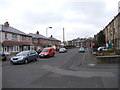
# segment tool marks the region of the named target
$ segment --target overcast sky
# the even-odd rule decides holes
[[[0,24],[2,24],[6,21],[8,21],[10,25],[11,26],[28,34],[29,33],[36,33],[36,31],[39,31],[42,35],[46,36],[46,28],[48,27],[52,27],[52,29],[49,28],[47,31],[48,31],[48,36],[53,35],[53,37],[54,37],[62,41],[63,31],[63,27],[65,30],[65,40],[71,40],[79,37],[81,38],[88,37],[92,37],[105,27],[117,14],[118,12],[118,1],[120,0],[0,0],[0,13],[1,11],[0,18]]]

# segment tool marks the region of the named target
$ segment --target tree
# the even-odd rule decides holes
[[[97,38],[98,42],[98,43],[100,46],[105,45],[105,36],[103,32],[104,31],[100,31],[98,34]]]

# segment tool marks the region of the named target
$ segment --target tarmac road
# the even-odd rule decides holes
[[[3,65],[2,71],[3,75],[2,79],[3,88],[118,88],[118,66],[117,68],[116,64],[102,64],[100,65],[96,63],[96,61],[95,57],[92,56],[88,48],[85,53],[79,53],[77,48],[74,49],[70,49],[67,53],[56,53],[55,57],[47,58],[41,58],[37,61],[35,62],[31,62],[27,64],[13,65],[11,65],[9,61],[4,62]]]

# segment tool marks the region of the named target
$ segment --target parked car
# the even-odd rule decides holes
[[[50,48],[44,48],[40,54],[39,53],[39,57],[42,57],[40,58],[45,57],[50,57],[55,55],[55,51],[54,48],[48,47]]]
[[[79,52],[85,52],[85,48],[84,47],[80,47],[79,50]]]
[[[67,49],[65,48],[60,48],[59,51],[59,53],[63,53],[67,52]]]
[[[6,60],[6,56],[5,53],[0,51],[0,60],[5,61]]]
[[[106,51],[109,50],[105,47],[100,47],[96,50],[101,51]]]
[[[25,63],[26,64],[31,61],[37,61],[38,57],[38,53],[36,51],[32,50],[27,50],[29,51],[24,51],[20,52],[15,56],[11,58],[11,62],[12,64],[21,63]]]

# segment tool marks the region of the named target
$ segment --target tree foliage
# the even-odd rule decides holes
[[[103,32],[104,31],[100,31],[98,34],[97,38],[99,46],[100,45],[101,46],[105,44],[105,36]]]

